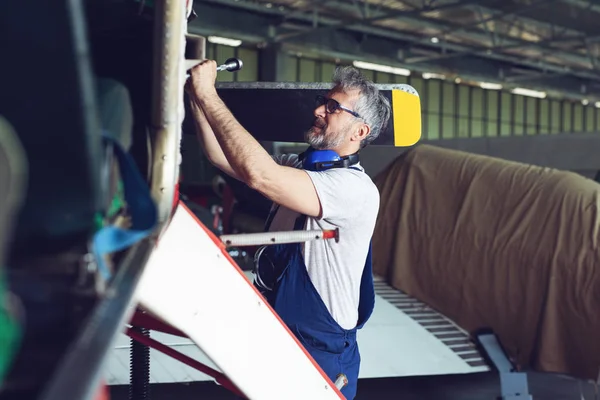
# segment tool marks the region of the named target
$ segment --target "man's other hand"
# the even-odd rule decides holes
[[[196,99],[201,100],[216,94],[215,84],[217,72],[217,63],[213,60],[205,60],[190,70],[190,77],[188,81],[188,88]]]

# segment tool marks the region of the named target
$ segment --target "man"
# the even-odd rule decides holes
[[[328,229],[339,229],[340,241],[322,240],[299,244],[268,246],[265,257],[280,273],[278,282],[266,296],[270,304],[332,381],[344,373],[349,383],[341,390],[348,400],[355,397],[360,361],[355,331],[366,322],[374,306],[374,294],[370,258],[370,243],[379,208],[379,191],[358,162],[348,168],[334,168],[323,170],[308,168],[301,157],[294,155],[273,158],[236,120],[219,97],[215,88],[216,62],[208,60],[193,69],[187,87],[199,137],[208,158],[216,167],[261,193],[276,204],[267,224],[270,231]],[[353,67],[337,68],[334,77],[334,88],[325,96],[318,99],[313,126],[305,134],[311,149],[304,157],[310,157],[313,151],[333,150],[342,158],[355,159],[360,149],[373,141],[385,127],[391,114],[389,101]]]

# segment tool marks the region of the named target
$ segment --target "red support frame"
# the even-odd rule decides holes
[[[247,398],[226,375],[209,367],[190,357],[177,351],[170,347],[151,338],[145,336],[137,332],[131,328],[128,328],[125,333],[130,337],[140,343],[163,353],[213,378],[219,384],[242,398]],[[185,338],[189,338],[186,334],[175,328],[169,324],[138,308],[134,313],[130,320],[130,326],[135,327],[146,328],[152,330],[174,335]],[[188,213],[193,216],[199,226],[203,229],[233,266],[237,265],[228,252],[224,243],[214,234],[206,228],[182,202],[173,204],[172,214],[179,203]],[[319,371],[325,380],[329,382],[340,398],[344,398],[337,386],[331,381],[298,340],[281,320],[274,310],[271,310],[287,330],[290,335],[296,342],[313,364]],[[256,293],[260,295],[257,288],[252,286]],[[177,198],[179,194],[178,185],[176,188]],[[237,267],[238,273],[243,274],[243,272]],[[229,201],[229,205],[233,206],[233,201]],[[233,196],[227,199],[232,200]],[[233,191],[229,194],[233,195]]]
[[[169,334],[186,338],[188,337],[182,332],[168,324],[141,310],[137,309],[131,319],[130,324],[133,326],[144,328]]]
[[[163,353],[213,378],[219,384],[242,398],[247,398],[233,383],[229,378],[222,373],[205,365],[198,361],[154,339],[147,337],[129,327],[125,333],[130,337],[140,343]],[[137,309],[130,322],[131,326],[141,327],[186,338],[185,334],[162,321],[157,319],[151,315]]]

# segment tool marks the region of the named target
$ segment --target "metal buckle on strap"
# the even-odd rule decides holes
[[[255,276],[255,282],[258,287],[262,290],[272,291],[274,289],[266,284],[262,277],[260,273],[260,268],[259,268],[261,257],[267,246],[261,246],[256,252],[254,256],[254,266],[253,273]],[[272,268],[274,273],[274,267],[271,262]]]

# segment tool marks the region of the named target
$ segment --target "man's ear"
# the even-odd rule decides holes
[[[370,126],[364,123],[361,123],[358,127],[353,138],[353,140],[361,142],[364,138],[370,134]]]

